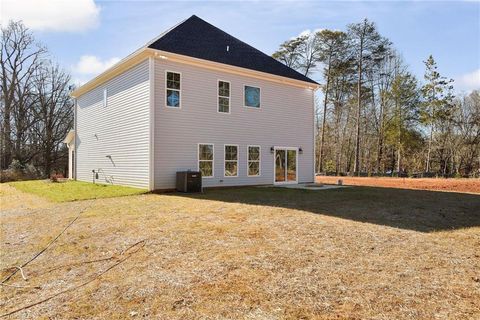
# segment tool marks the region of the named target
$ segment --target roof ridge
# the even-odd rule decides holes
[[[146,44],[146,47],[217,62],[264,72],[302,81],[318,84],[317,82],[294,69],[289,67],[267,54],[195,15],[191,16],[165,31],[151,41]],[[225,52],[231,53],[226,55]]]
[[[162,32],[157,36],[150,41],[145,44],[144,47],[148,47],[147,48],[153,43],[160,39],[164,36],[171,31],[184,23],[193,17],[196,17],[199,18],[195,15],[193,15],[188,18],[186,18],[169,28]]]

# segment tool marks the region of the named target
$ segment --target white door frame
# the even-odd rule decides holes
[[[297,184],[298,182],[298,153],[299,155],[298,147],[288,147],[274,146],[273,163],[273,184],[275,185],[290,184]],[[278,150],[285,150],[286,154],[285,160],[288,162],[288,155],[287,150],[292,150],[296,151],[296,173],[295,177],[296,177],[295,181],[287,181],[287,167],[285,168],[286,172],[286,180],[281,182],[277,182],[276,179],[276,151]]]

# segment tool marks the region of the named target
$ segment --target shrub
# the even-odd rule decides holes
[[[8,170],[17,171],[23,171],[25,169],[25,165],[22,164],[19,160],[15,159],[14,158],[8,168]]]
[[[26,166],[17,160],[13,160],[8,169],[0,171],[0,182],[20,181],[27,180],[34,180],[42,178],[42,172],[33,165],[30,164]]]

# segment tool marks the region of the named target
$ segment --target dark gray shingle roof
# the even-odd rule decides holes
[[[317,82],[286,66],[280,62],[232,36],[194,15],[172,29],[150,44],[149,48],[165,51],[188,56],[263,72],[298,80],[317,84]],[[227,52],[227,45],[229,49]]]

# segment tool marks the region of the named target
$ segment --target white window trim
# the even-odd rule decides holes
[[[223,174],[224,178],[235,178],[239,176],[239,158],[240,154],[239,150],[239,145],[233,144],[224,144],[223,151]],[[235,146],[237,149],[237,158],[236,162],[237,166],[237,170],[236,175],[232,176],[226,176],[225,173],[225,165],[227,161],[230,162],[234,162],[234,160],[226,160],[225,157],[225,150],[226,146]]]
[[[181,72],[169,70],[165,70],[165,79],[164,77],[165,84],[164,82],[165,89],[164,94],[165,92],[165,98],[164,103],[165,101],[165,107],[169,109],[181,109],[182,107],[182,95],[183,97],[182,90],[183,86],[182,82],[183,76]],[[167,87],[167,74],[169,73],[176,73],[180,75],[180,90],[175,89],[171,89]],[[171,90],[178,91],[180,96],[179,102],[179,106],[177,107],[172,106],[168,106],[168,103],[167,98],[168,98],[167,94],[167,90]]]
[[[107,107],[108,103],[108,92],[107,87],[104,87],[103,92],[103,107]]]
[[[199,162],[202,161],[211,161],[212,163],[212,176],[203,176],[202,174],[202,178],[213,178],[215,175],[214,167],[215,159],[215,153],[214,148],[215,148],[213,143],[197,143],[197,151],[196,149],[197,157],[197,171],[201,172],[200,171],[200,167]],[[200,145],[211,145],[212,147],[212,151],[213,155],[212,160],[200,160],[199,154],[200,149],[199,148]]]
[[[247,108],[259,110],[262,109],[262,89],[261,87],[256,85],[244,84],[243,87],[243,102],[242,102],[244,107]],[[257,88],[259,89],[260,97],[260,104],[258,108],[257,107],[247,106],[245,104],[245,90],[246,86]]]
[[[250,177],[260,177],[261,175],[261,158],[262,160],[261,151],[261,146],[259,145],[248,145],[247,148],[247,176]],[[257,160],[249,160],[249,148],[252,147],[258,147],[259,149],[259,159]],[[249,163],[250,161],[259,163],[259,171],[258,175],[250,175],[249,172]]]
[[[230,114],[231,112],[231,91],[232,89],[231,82],[226,80],[218,79],[217,80],[217,113],[224,114]],[[219,99],[220,97],[227,98],[226,96],[220,96],[219,93],[219,84],[220,82],[224,82],[229,83],[229,97],[228,95],[229,107],[228,112],[223,112],[219,111],[219,107],[220,107],[219,103]]]

